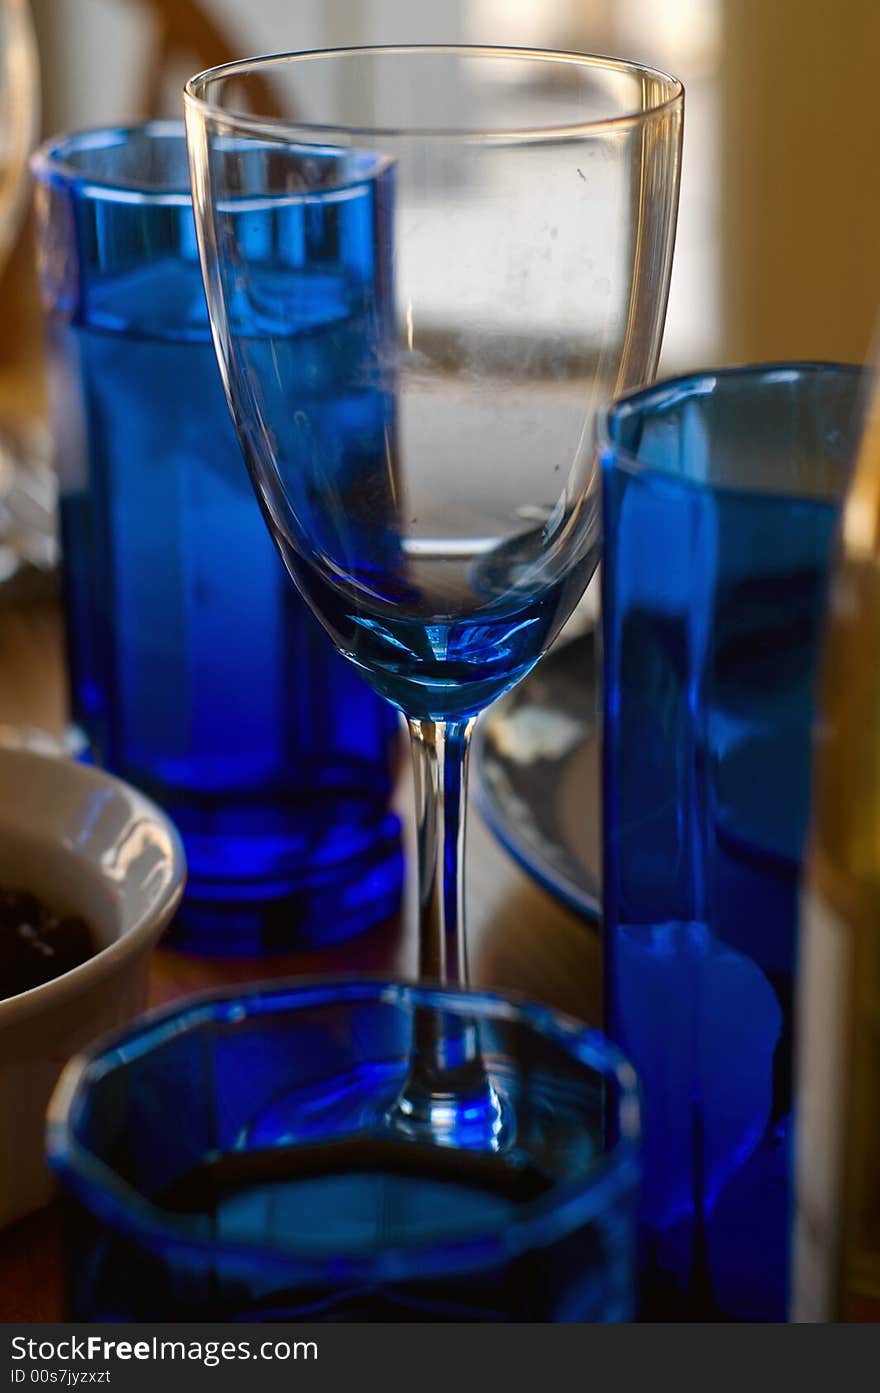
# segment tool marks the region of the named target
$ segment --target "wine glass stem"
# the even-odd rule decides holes
[[[468,979],[463,899],[464,848],[467,788],[466,782],[469,741],[474,719],[452,722],[409,720],[413,751],[419,873],[420,979],[442,986],[466,988]],[[460,1014],[422,1006],[416,1011],[408,1077],[391,1113],[392,1124],[408,1136],[441,1144],[496,1149],[503,1143],[502,1104],[484,1068],[476,1022]]]
[[[409,720],[413,756],[418,848],[419,888],[419,978],[451,986],[467,986],[468,974],[463,902],[468,753],[474,718],[455,722]]]

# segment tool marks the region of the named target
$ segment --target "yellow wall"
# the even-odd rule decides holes
[[[723,272],[723,352],[727,362],[783,357],[811,357],[861,361],[871,350],[880,307],[880,0],[725,0],[720,64]]]

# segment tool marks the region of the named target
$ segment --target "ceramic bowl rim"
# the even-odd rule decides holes
[[[186,861],[179,833],[169,819],[153,801],[124,781],[95,767],[34,749],[0,745],[0,774],[7,762],[46,767],[51,763],[58,767],[59,779],[74,781],[110,792],[127,804],[134,816],[152,823],[167,838],[168,853],[161,881],[150,895],[150,899],[128,928],[84,962],[50,981],[0,1001],[0,1029],[61,1005],[102,982],[151,947],[165,929],[181,900],[186,880]],[[117,889],[118,901],[114,913],[118,931],[120,914],[118,904],[126,897],[125,881]],[[68,847],[67,854],[75,861],[79,853]],[[42,834],[31,832],[30,836],[39,841]],[[100,868],[96,868],[99,879],[105,879]]]

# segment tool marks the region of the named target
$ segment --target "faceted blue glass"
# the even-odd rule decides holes
[[[804,364],[759,367],[707,373],[659,384],[612,406],[600,435],[603,492],[604,806],[604,894],[608,1027],[640,1072],[644,1091],[643,1306],[648,1317],[785,1319],[789,1228],[793,975],[798,883],[808,819],[813,689],[833,534],[857,439],[862,374],[845,366]]]
[[[69,1313],[74,1320],[619,1321],[633,1317],[638,1166],[638,1104],[633,1071],[601,1035],[542,1007],[493,996],[369,981],[293,984],[207,997],[145,1020],[71,1063],[52,1102],[47,1150],[68,1198]],[[388,1126],[388,1113],[409,1073],[415,1016],[428,1012],[456,1018],[479,1033],[484,1064],[516,1112],[515,1143],[502,1152],[474,1151],[408,1139]]]
[[[257,507],[227,408],[213,350],[196,247],[184,135],[179,122],[81,134],[46,147],[35,159],[42,287],[48,327],[53,410],[60,478],[66,626],[73,717],[87,736],[92,757],[152,794],[176,820],[190,863],[188,892],[177,928],[178,940],[212,951],[245,952],[315,945],[341,939],[397,911],[402,869],[398,823],[389,806],[398,736],[397,716],[335,651],[286,576]],[[244,213],[249,249],[273,245],[294,259],[308,240],[325,273],[308,303],[285,305],[290,333],[333,316],[340,268],[368,288],[378,273],[370,234],[373,187],[367,180],[341,206],[342,225],[324,229],[320,199],[278,212],[269,198]],[[351,413],[345,400],[329,404],[337,433],[362,442],[385,437],[387,399],[367,391]]]

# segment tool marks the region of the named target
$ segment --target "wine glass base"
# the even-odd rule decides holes
[[[402,1080],[399,1061],[390,1061],[343,1072],[315,1089],[299,1089],[278,1098],[251,1120],[237,1142],[237,1149],[267,1148],[282,1145],[308,1145],[326,1137],[364,1134],[393,1143],[417,1142],[424,1145],[500,1153],[513,1146],[516,1132],[513,1106],[506,1094],[480,1066],[459,1070],[455,1077],[444,1076],[443,1087],[427,1087],[424,1075],[414,1068]]]
[[[502,1102],[502,1094],[485,1067],[478,1022],[461,1013],[423,1007],[415,1010],[407,1076],[383,1123],[394,1135],[425,1144],[475,1151],[500,1152],[509,1145],[515,1133],[511,1109]]]
[[[385,1119],[392,1132],[409,1140],[435,1145],[470,1150],[500,1152],[512,1144],[515,1133],[512,1110],[478,1060],[451,1074],[444,1075],[442,1084],[429,1085],[418,1068],[414,1069]]]

